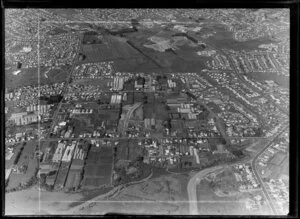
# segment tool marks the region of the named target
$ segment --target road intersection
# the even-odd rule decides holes
[[[225,164],[217,166],[202,170],[195,174],[189,181],[187,187],[189,202],[189,211],[191,215],[199,215],[198,209],[197,186],[205,176],[216,171],[228,168],[233,165],[236,165],[237,163],[229,165],[225,165]],[[271,200],[268,193],[265,188],[263,183],[259,175],[256,170],[255,163],[257,159],[273,142],[278,136],[284,132],[289,125],[288,124],[284,124],[280,130],[270,138],[270,139],[261,150],[257,153],[253,159],[251,159],[251,165],[255,175],[261,185],[262,191],[267,199],[268,203],[275,215],[279,215]],[[240,163],[238,164],[246,163],[250,161],[248,160],[243,161],[245,162]]]

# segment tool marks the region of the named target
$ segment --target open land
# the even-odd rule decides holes
[[[71,214],[90,215],[115,213],[136,214],[194,215],[287,215],[289,203],[289,43],[289,10],[279,9],[247,9],[36,9],[7,9],[5,15],[5,195],[6,202],[5,215],[31,215]]]

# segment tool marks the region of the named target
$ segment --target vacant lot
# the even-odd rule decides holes
[[[80,200],[83,197],[79,194],[68,194],[61,192],[41,192],[34,188],[29,189],[16,192],[8,193],[5,196],[5,214],[10,215],[37,215],[42,214],[40,215],[51,214],[63,214],[67,210],[69,205],[73,202]]]
[[[188,203],[186,190],[187,176],[169,175],[154,178],[142,183],[130,186],[121,191],[116,197],[110,198],[107,200],[102,200],[84,209],[80,210],[79,214],[102,214],[110,212],[133,214],[144,214],[187,215],[188,213]]]
[[[280,152],[278,153],[276,153],[274,157],[270,160],[270,163],[275,165],[279,165],[285,160],[286,156],[287,155]]]
[[[102,44],[103,42],[103,37],[102,35],[98,35],[96,32],[90,33],[92,32],[88,32],[86,33],[85,33],[83,38],[83,42],[84,46],[86,44],[93,44],[91,45],[98,44]]]
[[[216,192],[220,191],[222,194],[227,195],[234,195],[238,193],[238,182],[237,182],[234,174],[230,169],[226,169],[217,175],[216,178],[213,183],[212,186],[213,191]]]
[[[91,132],[93,130],[94,126],[92,123],[92,121],[85,115],[81,115],[74,117],[71,122],[71,124],[75,127],[74,132],[76,136],[80,134],[80,133],[87,132]]]
[[[64,66],[48,71],[50,69],[47,67],[41,67],[40,74],[39,73],[37,68],[19,69],[22,71],[16,75],[13,74],[13,70],[6,70],[5,73],[5,87],[8,89],[12,89],[25,86],[34,85],[42,85],[46,84],[59,83],[64,81],[67,79],[69,72],[69,66]],[[45,72],[49,72],[46,75],[45,77]]]
[[[259,192],[245,193],[236,193],[235,195],[222,197],[218,196],[214,193],[213,183],[206,180],[202,180],[198,186],[197,184],[197,197],[199,202],[198,205],[198,210],[199,214],[204,215],[215,215],[213,214],[222,215],[257,215],[270,214],[272,213],[266,201],[265,201],[263,205],[256,210],[252,209],[247,209],[246,205],[246,201],[248,198],[252,198],[256,195],[259,195],[263,197],[263,193]]]
[[[128,159],[131,160],[135,160],[137,157],[142,156],[143,156],[145,152],[145,148],[143,146],[139,145],[138,146],[138,141],[136,140],[129,140],[128,145]]]
[[[128,160],[129,156],[129,147],[128,149],[129,140],[121,140],[120,142],[119,140],[119,144],[114,148],[116,148],[116,152],[115,161],[124,160]]]

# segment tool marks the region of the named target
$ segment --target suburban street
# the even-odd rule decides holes
[[[284,215],[292,211],[290,197],[290,170],[296,171],[296,166],[289,166],[291,155],[289,117],[291,92],[290,87],[291,52],[290,31],[292,10],[283,3],[276,8],[174,8],[154,9],[125,8],[111,9],[33,8],[29,5],[24,8],[8,7],[4,13],[5,81],[3,121],[5,128],[3,137],[5,158],[5,204],[4,214],[9,215],[103,215],[117,214],[150,215]]]
[[[272,137],[267,145],[254,157],[251,163],[251,165],[255,175],[259,182],[261,186],[262,190],[267,198],[270,205],[275,215],[278,215],[277,211],[272,202],[268,193],[260,176],[257,171],[255,163],[258,157],[271,145],[276,138],[282,134],[289,125],[285,125],[277,134]]]
[[[197,203],[198,203],[197,194],[197,186],[203,178],[207,175],[223,168],[225,168],[223,169],[230,167],[227,165],[219,165],[221,166],[217,166],[206,169],[200,171],[196,174],[190,179],[187,187],[189,200],[189,210],[191,215],[199,215]],[[271,143],[289,126],[285,124],[281,129],[281,130],[274,135],[266,145],[266,146],[262,148],[262,150],[258,153],[256,155],[252,160],[251,164],[255,174],[262,188],[262,190],[267,198],[271,208],[275,215],[277,215],[278,214],[269,196],[257,171],[255,167],[255,163],[256,159],[271,145]],[[248,162],[248,160],[246,160],[242,163],[244,163]],[[234,165],[236,164],[232,164],[230,166]]]

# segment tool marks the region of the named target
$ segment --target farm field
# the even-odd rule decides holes
[[[168,112],[167,105],[157,101],[153,101],[155,102],[144,104],[143,110],[144,108],[144,118],[153,118],[161,120],[164,120],[168,118]]]
[[[91,44],[87,45],[82,45],[82,50],[81,52],[84,56],[85,54],[85,58],[82,62],[81,60],[80,63],[99,62],[104,61],[109,61],[118,58],[110,49],[107,44]]]
[[[14,146],[14,150],[13,151],[14,155],[12,156],[10,160],[5,160],[5,168],[9,168],[12,167],[13,163],[14,165],[14,161],[15,161],[18,154],[22,146],[22,143],[18,143],[20,144],[16,144],[16,146]]]
[[[83,45],[90,44],[94,45],[95,44],[102,44],[103,42],[103,36],[99,34],[98,36],[97,32],[86,32],[83,37],[82,45],[83,43]]]
[[[109,47],[116,57],[119,58],[125,59],[142,57],[142,54],[141,54],[136,50],[129,45],[126,38],[111,36],[107,39]]]
[[[58,189],[62,188],[66,185],[65,184],[67,177],[70,163],[62,162],[58,172],[57,177],[55,182],[54,187]]]
[[[132,73],[139,72],[149,73],[156,72],[160,72],[161,68],[156,65],[150,60],[145,57],[136,57],[138,58],[119,59],[114,60],[114,67],[117,72],[134,72]]]
[[[8,184],[6,188],[9,189],[15,188],[19,186],[19,185],[23,183],[27,183],[29,180],[35,176],[38,166],[38,162],[35,158],[34,152],[37,144],[36,142],[28,142],[24,147],[24,148],[20,156],[16,165],[20,168],[20,172],[12,172],[12,173],[9,179]],[[17,156],[17,154],[13,156]]]
[[[105,185],[110,185],[111,183],[112,165],[113,161],[112,152],[112,147],[100,146],[100,148],[96,148],[96,147],[91,148],[88,154],[85,167],[84,170],[84,178],[82,182],[83,187],[90,188],[96,188]]]
[[[83,44],[82,47],[82,51],[80,52],[86,56],[85,58],[81,63],[95,62],[108,61],[121,59],[119,60],[125,60],[135,58],[142,58],[142,55],[137,51],[129,46],[124,38],[112,36],[105,36],[103,40],[103,43],[99,44]]]
[[[130,140],[122,140],[117,142],[119,142],[117,146],[114,147],[116,148],[115,163],[116,163],[119,161],[133,161],[137,159],[137,157],[142,156],[145,150],[140,144],[139,146],[137,140],[132,140],[128,139]]]
[[[69,170],[65,185],[66,188],[68,189],[77,188],[79,185],[81,181],[81,170]]]

